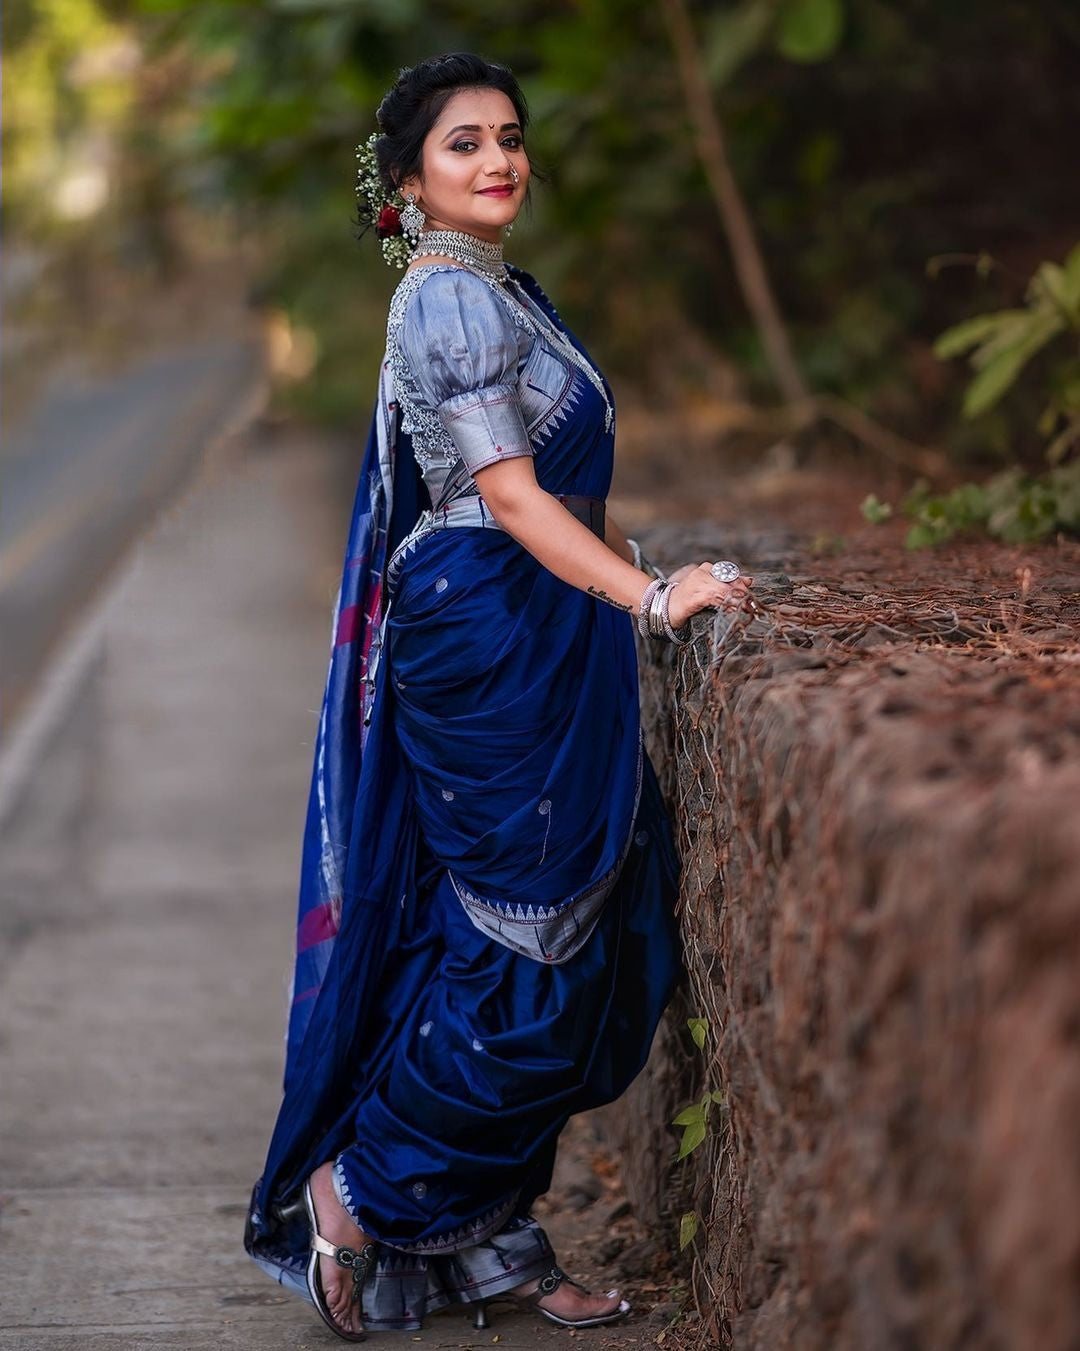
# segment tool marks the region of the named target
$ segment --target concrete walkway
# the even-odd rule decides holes
[[[182,501],[160,517],[103,603],[96,646],[2,828],[0,864],[0,1346],[27,1351],[135,1351],[139,1348],[319,1348],[339,1344],[305,1303],[281,1291],[245,1257],[241,1240],[246,1197],[261,1164],[278,1099],[302,826],[337,580],[355,472],[322,443],[264,435],[221,445]],[[534,1346],[574,1336],[531,1316],[497,1315],[491,1331],[477,1334],[460,1311],[436,1316],[422,1334],[372,1334],[378,1345]],[[652,1343],[659,1325],[644,1316],[620,1330],[596,1330],[604,1346]]]

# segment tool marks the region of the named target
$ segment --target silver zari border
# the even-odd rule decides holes
[[[586,942],[625,863],[636,832],[641,793],[644,749],[643,737],[639,729],[634,803],[629,829],[618,858],[610,870],[585,890],[568,900],[550,907],[517,904],[481,897],[466,886],[448,869],[451,880],[467,915],[475,927],[512,950],[547,964],[559,964],[571,958]]]

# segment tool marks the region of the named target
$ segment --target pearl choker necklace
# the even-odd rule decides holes
[[[410,255],[410,262],[421,257],[431,255],[442,255],[475,268],[500,281],[505,280],[508,275],[503,258],[503,246],[501,242],[493,243],[462,231],[444,230],[422,231]]]

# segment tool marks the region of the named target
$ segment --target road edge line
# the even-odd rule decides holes
[[[139,563],[139,554],[165,516],[196,492],[205,477],[214,473],[225,448],[244,433],[264,411],[271,393],[268,372],[260,365],[255,376],[207,440],[193,472],[175,495],[159,503],[144,528],[106,578],[98,596],[88,604],[88,612],[57,645],[44,673],[39,691],[28,699],[26,708],[13,723],[9,736],[0,746],[0,832],[19,806],[37,768],[86,683],[88,677],[103,650],[109,617]]]

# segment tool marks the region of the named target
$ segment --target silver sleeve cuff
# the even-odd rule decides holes
[[[453,395],[440,404],[437,411],[441,423],[454,442],[470,473],[503,459],[532,455],[534,451],[524,424],[516,384],[505,383],[491,385]]]

